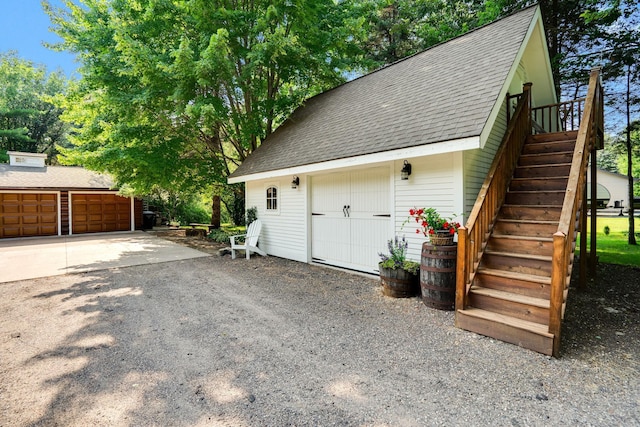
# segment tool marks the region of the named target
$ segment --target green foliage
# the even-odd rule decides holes
[[[47,153],[51,162],[56,153],[55,144],[66,144],[66,127],[59,119],[61,112],[52,102],[53,97],[58,96],[66,90],[67,81],[61,72],[47,73],[45,66],[36,66],[32,62],[19,58],[16,52],[11,51],[4,53],[0,53],[0,154],[0,161],[9,160],[4,151],[17,151]]]
[[[625,265],[630,265],[640,267],[640,245],[628,245],[628,218],[624,217],[605,218],[600,217],[596,219],[599,226],[604,221],[610,228],[610,234],[607,235],[603,232],[597,232],[597,254],[600,263],[605,263]],[[634,218],[636,228],[640,225],[640,218]],[[587,230],[590,230],[590,217],[587,226]],[[580,248],[579,239],[576,244],[576,248]]]
[[[189,194],[178,192],[171,192],[156,187],[147,198],[148,203],[165,218],[172,223],[184,224],[195,223],[209,223],[211,218],[211,209],[210,205],[204,202],[203,199],[196,194]]]
[[[610,232],[610,228],[609,226],[605,226],[603,230],[605,235],[608,236],[609,236]]]
[[[222,229],[214,229],[209,233],[208,238],[216,242],[221,243],[229,243],[230,239],[229,238],[232,234]]]
[[[109,2],[86,1],[81,7],[68,0],[63,10],[44,4],[62,41],[58,48],[76,52],[82,64],[82,79],[60,103],[67,109],[64,119],[75,125],[72,149],[63,150],[65,162],[112,173],[119,183],[127,183],[142,195],[156,187],[181,192],[201,192],[212,184],[225,185],[227,177],[303,99],[343,82],[342,71],[350,69],[352,62],[342,3],[326,0],[299,2],[262,0],[242,3],[204,0],[181,1],[177,0],[147,1],[122,0]],[[224,203],[236,223],[243,223],[244,209],[228,198]]]
[[[253,206],[255,207],[248,208],[247,211],[246,215],[247,219],[246,220],[246,224],[250,224],[256,220],[257,218],[257,207]]]
[[[419,263],[406,259],[406,254],[408,247],[408,243],[404,237],[400,239],[396,235],[393,240],[388,240],[387,247],[389,254],[378,253],[381,259],[380,266],[383,268],[392,269],[396,269],[400,268],[413,274],[418,272],[420,265]]]
[[[496,19],[503,11],[502,2],[484,1],[455,2],[436,0],[402,0],[398,1],[386,0],[377,0],[369,2],[354,2],[353,14],[366,17],[368,31],[360,43],[370,63],[370,68],[375,68],[381,65],[389,64],[434,45],[443,42]]]

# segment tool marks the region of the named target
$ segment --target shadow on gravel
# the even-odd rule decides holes
[[[144,284],[139,285],[121,270],[87,273],[86,279],[67,287],[37,295],[42,300],[60,300],[63,307],[71,305],[59,314],[73,323],[68,329],[73,332],[63,337],[54,348],[38,354],[26,363],[26,369],[48,365],[52,368],[51,376],[42,385],[45,389],[58,391],[48,405],[46,413],[30,425],[83,425],[85,421],[105,425],[194,425],[201,421],[202,412],[193,410],[199,398],[198,393],[189,383],[189,376],[180,376],[184,371],[175,367],[183,364],[181,359],[193,355],[187,348],[177,353],[180,327],[187,319],[174,309],[175,322],[169,331],[161,314],[154,323],[154,311],[172,311],[172,306],[153,307],[154,291]]]
[[[577,289],[577,267],[574,271],[562,330],[561,357],[582,360],[604,358],[612,364],[637,360],[640,350],[640,268],[608,264],[598,264],[596,280],[591,279],[584,290]]]
[[[376,279],[270,257],[250,260],[211,257],[192,260],[87,273],[20,284],[22,291],[10,294],[9,315],[31,316],[22,336],[8,341],[7,353],[25,357],[22,363],[9,368],[2,362],[0,393],[10,396],[8,425],[217,425],[242,426],[265,425],[480,425],[548,425],[551,419],[558,425],[630,425],[637,419],[637,365],[639,324],[637,287],[640,271],[600,265],[597,285],[591,284],[586,292],[571,291],[563,331],[562,359],[554,359],[454,328],[453,313],[427,309],[418,298],[399,300],[383,297]]]

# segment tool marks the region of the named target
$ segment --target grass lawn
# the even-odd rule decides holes
[[[599,262],[612,264],[631,265],[640,267],[640,245],[633,246],[628,244],[628,217],[598,217],[596,222],[597,226],[596,243]],[[640,244],[640,237],[637,236],[640,231],[640,219],[635,217],[635,225],[636,239]],[[608,237],[604,232],[605,225],[609,227],[610,231]],[[590,217],[587,224],[588,233],[590,229]],[[579,238],[578,236],[577,248],[579,248]]]

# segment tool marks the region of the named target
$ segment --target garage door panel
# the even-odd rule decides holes
[[[3,237],[8,237],[6,238],[15,237],[20,237],[21,228],[19,227],[3,227]]]
[[[13,237],[22,237],[56,235],[58,232],[58,195],[55,193],[0,193],[0,223],[2,226],[0,230],[0,238]]]
[[[320,262],[370,272],[376,271],[379,258],[378,252],[384,250],[391,229],[390,212],[390,180],[388,168],[376,168],[351,172],[314,176],[311,181],[312,225],[312,258]]]
[[[6,215],[4,215],[2,219],[2,224],[5,225],[19,225],[20,223],[20,217],[11,215],[12,216]]]
[[[77,234],[99,232],[122,231],[127,231],[131,229],[131,215],[130,208],[131,204],[130,199],[112,194],[72,194],[71,199],[73,215],[72,228],[72,233]]]
[[[22,223],[31,225],[32,224],[38,224],[40,220],[40,217],[36,215],[24,215],[22,218]]]
[[[41,218],[41,223],[44,224],[57,224],[57,215],[42,215]]]

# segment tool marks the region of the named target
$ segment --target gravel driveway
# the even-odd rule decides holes
[[[582,294],[567,311],[562,359],[554,359],[453,327],[453,313],[427,309],[418,298],[400,300],[383,297],[375,279],[272,257],[246,259],[215,256],[197,259],[0,284],[0,425],[129,426],[391,426],[468,425],[515,426],[558,425],[640,425],[640,401],[637,294],[604,299],[597,294]],[[584,321],[595,322],[585,328],[576,327]]]

